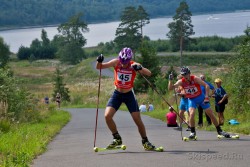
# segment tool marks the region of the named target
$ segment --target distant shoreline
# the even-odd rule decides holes
[[[0,27],[0,31],[7,31],[12,30],[25,29],[36,28],[40,28],[55,27],[61,25],[59,24],[53,24],[51,25],[42,25],[26,26],[18,26],[14,27],[16,26],[10,27]],[[244,10],[228,11],[221,11],[205,13],[196,13],[191,16],[201,15],[218,14],[227,13],[231,13],[236,12],[234,13],[243,12],[250,12],[250,8],[249,10]],[[119,20],[109,20],[111,21],[98,22],[88,23],[91,24],[96,24],[107,23],[121,21]],[[160,17],[151,18],[149,19],[165,18],[169,18],[174,16],[158,16]]]
[[[12,30],[25,29],[36,28],[40,28],[55,27],[59,25],[60,24],[57,24],[53,25],[43,25],[31,26],[17,27],[10,27],[12,28],[8,27],[2,27],[1,26],[0,31],[7,31]]]

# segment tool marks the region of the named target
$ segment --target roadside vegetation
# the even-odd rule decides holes
[[[70,116],[68,112],[61,111],[50,108],[52,110],[43,110],[43,118],[36,122],[24,123],[17,123],[13,124],[6,121],[1,120],[0,125],[1,129],[0,138],[0,152],[1,150],[0,159],[0,166],[7,167],[24,167],[29,166],[33,159],[38,155],[42,153],[47,150],[47,145],[53,138],[69,120]]]

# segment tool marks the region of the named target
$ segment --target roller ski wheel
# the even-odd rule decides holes
[[[143,146],[144,150],[149,151],[163,152],[164,148],[163,150],[163,147],[156,147],[151,143],[148,141],[144,143]]]
[[[101,152],[113,150],[126,150],[126,145],[119,145],[121,146],[116,146],[112,148],[106,147],[105,148],[99,147],[94,147],[94,150],[93,148],[94,152]]]
[[[197,140],[197,137],[195,132],[191,132],[189,136],[190,137],[184,137],[183,139],[184,141]]]
[[[164,148],[162,147],[154,147],[156,148],[146,149],[144,148],[145,151],[149,151],[162,152],[164,151]]]
[[[197,141],[195,140],[197,140],[197,136],[191,138],[189,137],[183,137],[182,140],[186,142],[190,141],[191,140]]]
[[[238,135],[230,135],[230,137],[226,138],[225,136],[221,135],[217,135],[217,138],[220,139],[239,139],[241,137]]]
[[[165,149],[161,146],[162,147],[158,147],[154,149],[154,151],[159,152],[163,152],[164,150]]]
[[[189,138],[187,137],[183,137],[183,141],[187,142],[188,140],[189,142]]]

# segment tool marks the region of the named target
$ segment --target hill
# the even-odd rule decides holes
[[[175,9],[178,7],[181,0],[45,0],[41,1],[19,0],[15,0],[11,1],[7,0],[2,0],[0,7],[0,29],[8,28],[32,26],[51,25],[59,24],[66,21],[70,17],[75,14],[80,12],[84,13],[84,20],[88,23],[101,22],[105,22],[119,20],[121,12],[125,7],[130,6],[136,6],[142,5],[147,12],[150,16],[152,18],[167,16],[171,16],[175,13]],[[205,0],[201,2],[200,0],[187,0],[190,7],[190,9],[193,14],[204,13],[210,13],[231,11],[240,10],[246,10],[250,9],[250,0],[241,0],[240,4],[237,0]]]

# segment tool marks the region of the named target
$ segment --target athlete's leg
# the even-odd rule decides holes
[[[181,118],[179,118],[179,121],[180,127],[183,122],[184,119],[185,121],[184,113],[185,111],[184,110],[180,110],[179,113],[179,114]]]
[[[208,115],[211,120],[211,121],[215,126],[216,128],[219,124],[211,108],[209,107],[210,108],[205,109],[205,113]]]
[[[189,110],[189,115],[190,113],[189,119],[189,123],[191,128],[194,127],[195,127],[195,108],[194,107],[190,107]]]
[[[206,118],[208,126],[209,125],[211,125],[211,120],[209,116],[205,113]]]
[[[151,143],[149,141],[146,134],[146,130],[143,122],[142,121],[141,117],[140,112],[131,112],[131,115],[134,121],[138,128],[138,130],[141,136],[142,140],[142,144],[145,150],[154,150],[155,148],[155,146]]]
[[[217,133],[220,135],[222,135],[227,138],[230,138],[230,134],[227,134],[229,133],[223,131],[220,126],[211,108],[210,109],[210,105],[207,109],[206,107],[208,106],[203,106],[206,114],[208,115],[215,126],[217,130]],[[219,113],[217,110],[215,111]]]
[[[142,138],[143,138],[147,137],[146,132],[146,130],[143,122],[142,121],[141,117],[140,112],[132,112],[131,115],[134,121],[138,128],[138,130]]]
[[[116,112],[116,110],[112,107],[108,107],[110,106],[106,107],[105,112],[105,120],[108,127],[112,133],[113,134],[118,132],[117,129],[116,125],[113,119],[113,117]]]
[[[105,112],[105,117],[106,123],[108,127],[112,133],[113,137],[113,139],[109,145],[108,144],[107,148],[113,148],[117,146],[122,144],[122,139],[119,133],[118,132],[116,125],[113,119],[113,117],[116,111],[117,110],[112,107],[107,106]]]

